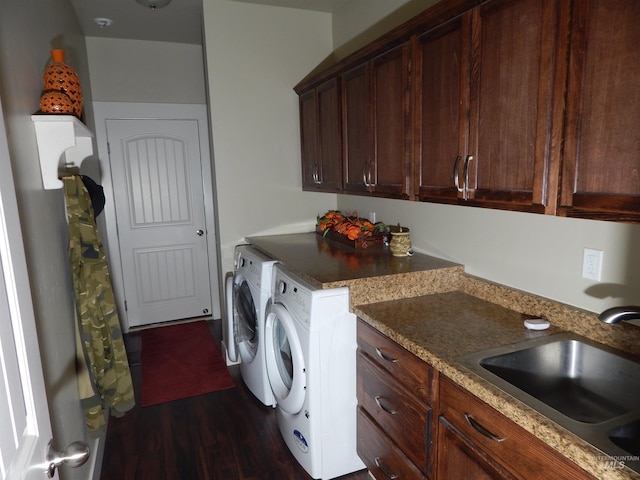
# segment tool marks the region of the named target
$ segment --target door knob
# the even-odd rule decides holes
[[[202,236],[204,235],[204,231],[201,229],[200,229],[196,231],[196,233],[198,236]]]
[[[53,478],[55,473],[56,468],[64,464],[70,467],[75,468],[82,466],[88,459],[90,455],[89,447],[86,443],[79,441],[72,442],[61,452],[56,451],[53,446],[52,441],[50,441],[46,458],[46,461],[48,465],[47,472],[48,478]]]

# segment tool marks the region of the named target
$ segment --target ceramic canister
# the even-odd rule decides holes
[[[391,238],[390,249],[393,256],[409,256],[413,254],[409,228],[398,226],[390,227]]]

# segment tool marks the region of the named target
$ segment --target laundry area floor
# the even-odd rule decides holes
[[[238,366],[228,367],[237,386],[233,388],[143,408],[139,404],[141,370],[140,357],[140,332],[131,332],[124,336],[138,405],[122,418],[110,418],[107,433],[101,480],[307,480],[311,478],[298,464],[282,440],[276,421],[275,409],[263,406],[244,386]],[[367,470],[340,477],[340,480],[370,480]],[[216,327],[218,322],[208,322],[215,338],[219,343],[220,333]]]

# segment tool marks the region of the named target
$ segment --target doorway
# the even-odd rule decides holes
[[[98,147],[106,197],[105,216],[108,241],[107,249],[124,330],[174,320],[205,316],[220,318],[220,295],[218,285],[217,244],[212,172],[208,141],[209,137],[205,105],[116,104],[96,102],[94,106]]]

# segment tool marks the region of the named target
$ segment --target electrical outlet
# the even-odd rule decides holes
[[[597,281],[601,280],[602,267],[603,255],[603,251],[589,248],[584,248],[583,261],[582,276],[583,278]]]
[[[369,212],[369,220],[370,222],[375,224],[376,222],[376,212]]]

